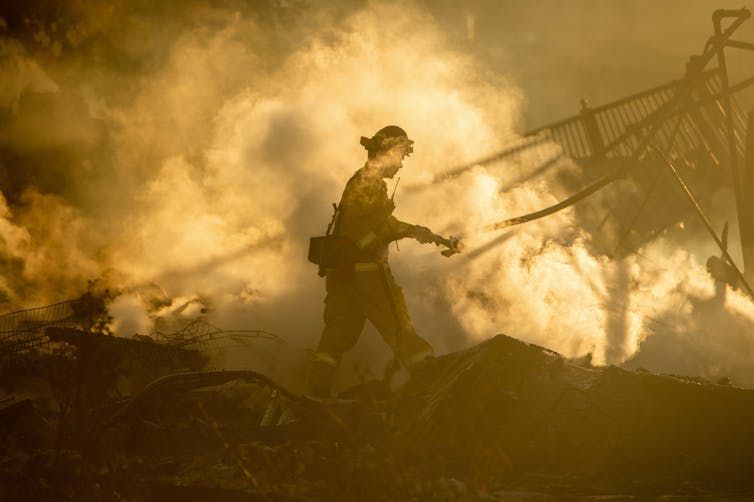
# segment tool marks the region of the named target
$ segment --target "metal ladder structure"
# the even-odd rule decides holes
[[[715,11],[712,16],[714,34],[707,42],[701,54],[690,58],[683,78],[593,108],[583,99],[580,113],[529,131],[514,145],[487,157],[453,169],[436,177],[432,182],[440,182],[459,175],[475,166],[486,165],[510,158],[554,142],[562,148],[562,152],[534,169],[529,178],[556,164],[565,155],[583,167],[585,172],[597,173],[597,179],[571,196],[552,206],[521,216],[500,221],[487,226],[485,230],[492,231],[535,220],[572,206],[612,183],[630,176],[641,165],[653,162],[657,168],[667,167],[682,187],[693,208],[703,220],[729,265],[735,269],[745,289],[754,299],[754,292],[748,284],[754,280],[754,126],[754,111],[747,119],[735,97],[737,93],[754,85],[754,75],[734,84],[730,84],[725,50],[730,48],[754,51],[754,44],[732,39],[733,34],[752,15],[748,9]],[[719,181],[729,179],[733,189],[743,252],[745,273],[737,267],[680,174],[684,169],[691,171],[703,164],[712,166]]]

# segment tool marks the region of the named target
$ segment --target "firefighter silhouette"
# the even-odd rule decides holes
[[[333,221],[333,236],[350,247],[352,259],[341,259],[340,263],[330,263],[328,268],[320,265],[322,274],[326,275],[325,324],[314,358],[310,374],[310,391],[316,395],[329,395],[333,376],[343,354],[356,344],[367,320],[372,323],[392,350],[400,364],[410,370],[434,353],[431,345],[416,333],[409,316],[402,290],[397,284],[388,264],[388,244],[403,238],[413,238],[422,243],[432,243],[451,247],[451,241],[433,233],[429,228],[400,221],[391,214],[395,207],[384,180],[393,178],[402,167],[402,160],[413,152],[413,143],[402,128],[392,125],[379,130],[372,138],[361,137],[361,143],[369,154],[365,165],[354,174],[347,183]]]

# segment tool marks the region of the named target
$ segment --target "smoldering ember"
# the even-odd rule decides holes
[[[100,2],[3,2],[0,13],[0,500],[490,500],[754,500],[754,75],[754,28],[749,7],[725,1],[508,1],[216,0]]]

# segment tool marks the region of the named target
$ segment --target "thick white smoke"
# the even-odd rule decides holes
[[[321,31],[273,72],[252,77],[254,84],[243,88],[225,100],[205,128],[210,140],[199,165],[183,154],[169,157],[155,168],[156,173],[142,189],[124,222],[131,231],[111,248],[111,262],[136,282],[155,280],[173,296],[199,292],[212,300],[219,323],[269,323],[263,327],[313,345],[318,335],[323,284],[305,258],[309,236],[322,232],[347,178],[364,163],[365,152],[358,144],[359,135],[370,135],[385,124],[396,123],[406,128],[417,143],[417,152],[407,164],[403,184],[423,180],[454,164],[501,146],[500,139],[512,135],[521,99],[518,91],[505,81],[484,74],[471,58],[455,53],[419,9],[375,4],[346,20],[338,30]],[[452,204],[429,195],[409,201],[400,215],[437,228],[444,225],[450,213],[477,216],[478,195],[456,190],[464,198]],[[199,80],[191,65],[225,58],[230,50],[218,41],[193,49],[194,57],[184,62],[172,78],[183,80],[189,73],[200,97],[215,82],[211,75]],[[162,75],[153,82],[168,94],[176,82]],[[308,314],[293,321],[287,312],[296,309]],[[208,264],[195,271],[197,262]],[[230,64],[225,72],[238,70]],[[161,95],[152,88],[148,95]]]

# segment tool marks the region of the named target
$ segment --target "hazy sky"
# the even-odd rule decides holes
[[[479,55],[494,69],[512,78],[524,91],[526,98],[525,118],[527,130],[578,112],[580,98],[587,97],[594,106],[682,77],[688,56],[699,54],[713,30],[711,15],[715,9],[752,8],[752,2],[713,0],[622,0],[519,1],[471,0],[463,3],[443,0],[423,2],[456,38],[459,45]],[[729,50],[731,72],[739,76],[749,70],[748,77],[754,70],[754,52]],[[735,39],[754,40],[754,22],[749,21],[740,28]],[[474,16],[473,40],[469,40],[467,14]]]

